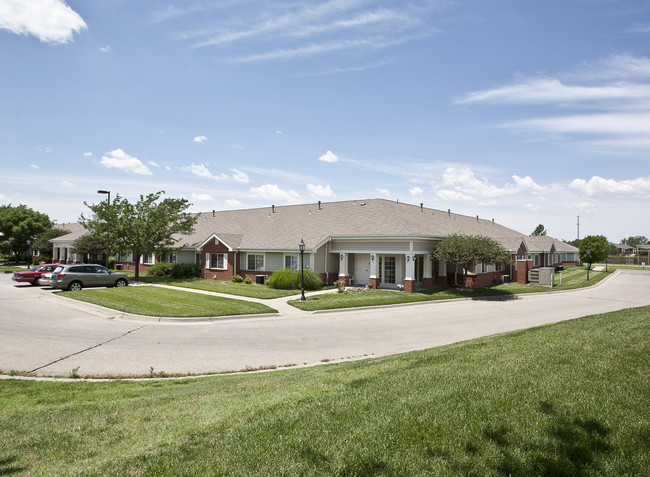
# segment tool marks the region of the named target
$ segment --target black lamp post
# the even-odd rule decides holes
[[[110,191],[104,190],[97,190],[97,193],[100,194],[107,194],[108,198],[107,197],[108,206],[110,206]],[[106,251],[106,267],[108,270],[109,262],[108,251]]]
[[[591,259],[590,256],[591,252],[589,248],[586,251],[587,258],[588,262],[587,273],[587,281],[589,281],[589,271],[591,263]]]
[[[305,244],[303,239],[302,238],[299,244],[299,248],[301,256],[301,296],[300,300],[302,301],[306,301],[305,295],[304,292],[304,256]]]

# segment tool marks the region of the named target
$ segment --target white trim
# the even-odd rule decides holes
[[[213,233],[209,237],[199,244],[196,248],[198,250],[202,249],[205,246],[212,240],[214,239],[215,240],[215,244],[218,245],[218,241],[219,242],[223,244],[227,247],[228,251],[231,252],[235,250],[231,247],[223,240],[217,235]]]
[[[210,267],[205,267],[212,270],[227,270],[228,268],[228,253],[222,252],[216,252],[218,253],[213,253],[207,254],[205,255],[209,255],[209,262]],[[219,267],[213,266],[212,259],[213,254],[219,256],[220,254],[223,258],[223,267]]]

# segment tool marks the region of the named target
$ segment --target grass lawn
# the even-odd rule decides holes
[[[437,475],[466,476],[536,475],[555,476],[647,475],[650,467],[650,432],[648,363],[650,359],[650,307],[602,315],[385,358],[277,372],[167,381],[113,382],[51,382],[0,380],[0,475],[147,475],[166,476],[227,475],[292,476],[296,475],[385,476]]]
[[[156,283],[208,291],[217,292],[239,296],[263,299],[271,299],[300,294],[300,290],[284,290],[272,289],[266,286],[254,284],[237,283],[225,281],[201,279],[188,279],[184,280],[165,278],[154,278],[142,276],[138,280],[143,282]]]
[[[217,297],[195,293],[167,289],[158,287],[140,286],[134,287],[95,289],[84,290],[77,292],[60,292],[61,296],[95,304],[105,307],[129,313],[151,316],[172,317],[197,317],[273,313],[278,311],[262,304],[234,299]]]
[[[336,292],[308,297],[306,301],[292,300],[288,302],[297,308],[308,311],[369,306],[376,306],[457,298],[505,297],[517,294],[569,290],[594,285],[613,272],[600,272],[590,271],[590,281],[586,280],[586,267],[573,267],[562,272],[562,283],[560,287],[560,272],[555,274],[555,287],[553,288],[513,283],[496,285],[478,288],[468,291],[447,288],[432,290],[425,290],[414,293],[406,293],[387,290],[376,290],[354,291],[342,293]]]

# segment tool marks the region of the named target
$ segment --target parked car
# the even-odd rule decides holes
[[[78,291],[85,287],[96,287],[100,286],[113,287],[122,287],[126,286],[131,282],[131,278],[126,274],[119,272],[113,272],[100,265],[90,264],[69,264],[62,265],[53,271],[50,286],[56,288],[73,291]]]
[[[32,285],[46,285],[50,283],[50,278],[52,273],[57,267],[62,266],[59,264],[43,264],[32,267],[31,269],[24,271],[17,271],[13,273],[12,280],[17,282],[28,283]]]

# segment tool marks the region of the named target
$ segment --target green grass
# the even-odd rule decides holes
[[[60,292],[61,296],[78,300],[129,313],[151,316],[168,317],[204,317],[268,313],[274,313],[278,311],[265,305],[252,302],[168,289],[159,287],[140,286],[136,287],[113,288],[84,290],[78,292]]]
[[[190,476],[201,475],[318,476],[414,475],[477,476],[527,475],[557,476],[646,475],[650,465],[650,432],[648,363],[650,359],[650,306],[597,316],[386,358],[278,372],[168,381],[89,383],[42,382],[13,380],[0,381],[0,475],[131,475]]]
[[[263,299],[272,299],[299,294],[301,290],[284,290],[272,289],[266,286],[254,284],[237,283],[225,281],[201,279],[188,279],[182,280],[167,278],[154,278],[142,276],[137,280],[144,282],[151,283],[157,283],[181,287],[222,293],[240,296]]]
[[[586,280],[586,267],[573,267],[562,272],[562,285],[560,286],[560,273],[555,273],[555,282],[556,286],[552,289],[548,287],[525,285],[515,283],[495,285],[477,288],[470,291],[448,288],[441,288],[433,290],[425,290],[414,293],[406,293],[387,290],[369,290],[340,293],[336,292],[308,297],[306,301],[292,300],[288,302],[297,308],[307,311],[348,308],[371,306],[382,306],[394,304],[441,300],[445,299],[464,298],[506,297],[524,293],[532,293],[568,290],[594,285],[613,272],[590,272],[590,281]]]

